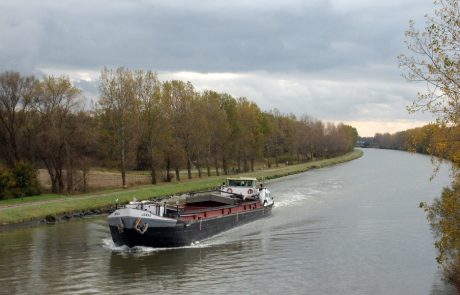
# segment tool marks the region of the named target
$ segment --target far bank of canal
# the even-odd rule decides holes
[[[77,195],[68,197],[62,196],[50,199],[44,200],[39,197],[26,198],[19,200],[14,200],[0,201],[0,230],[14,228],[18,225],[34,225],[44,221],[65,220],[91,215],[104,213],[113,209],[117,200],[120,205],[134,199],[142,200],[184,193],[186,192],[202,190],[218,186],[223,181],[225,176],[218,177],[209,177],[198,179],[187,180],[180,182],[162,184],[137,187],[126,190],[120,190],[83,195]],[[284,167],[275,167],[254,172],[239,174],[236,176],[251,176],[260,179],[272,179],[303,172],[312,169],[325,167],[335,165],[357,159],[363,155],[362,150],[355,150],[342,156],[329,159],[319,160],[297,165],[292,165]]]

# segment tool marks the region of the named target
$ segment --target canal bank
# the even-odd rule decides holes
[[[0,230],[6,230],[25,226],[36,225],[42,223],[51,223],[89,216],[104,214],[111,211],[117,204],[124,204],[136,198],[138,200],[143,200],[185,193],[187,192],[203,190],[215,187],[221,184],[225,176],[215,177],[188,180],[178,183],[169,183],[165,184],[144,186],[133,188],[126,190],[121,190],[84,195],[56,198],[45,200],[36,199],[28,201],[26,197],[21,203],[16,203],[0,202]],[[361,157],[364,153],[360,150],[356,150],[341,156],[329,159],[319,160],[301,164],[261,170],[254,172],[240,174],[237,176],[248,176],[268,180],[299,173],[314,169],[326,167],[350,161]]]

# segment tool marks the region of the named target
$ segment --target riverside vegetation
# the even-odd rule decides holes
[[[420,111],[430,111],[436,119],[435,123],[423,127],[392,135],[380,135],[381,146],[394,148],[409,149],[447,159],[453,163],[454,179],[451,187],[445,188],[440,197],[431,204],[422,203],[421,207],[425,210],[437,239],[435,245],[439,253],[437,260],[444,272],[445,279],[456,287],[460,292],[460,144],[460,9],[459,2],[455,0],[434,0],[435,11],[432,16],[427,15],[425,26],[421,31],[416,28],[414,22],[410,22],[410,27],[406,34],[406,43],[412,55],[400,55],[399,61],[405,77],[410,81],[425,82],[428,86],[425,92],[420,92],[417,98],[409,109],[413,112]]]
[[[160,82],[156,72],[121,68],[115,70],[104,68],[101,72],[98,86],[99,96],[88,110],[84,108],[84,95],[81,89],[76,88],[67,76],[45,76],[41,79],[12,72],[0,72],[0,199],[22,198],[48,190],[53,194],[77,195],[95,189],[88,185],[88,175],[92,169],[118,170],[123,188],[128,188],[127,171],[144,171],[149,174],[151,184],[174,183],[174,192],[181,192],[184,180],[181,171],[186,171],[186,179],[255,172],[257,167],[277,168],[281,165],[309,163],[316,160],[332,158],[351,152],[357,139],[357,130],[349,125],[327,123],[305,116],[298,118],[292,114],[282,114],[277,110],[263,111],[253,102],[244,97],[235,98],[228,94],[209,90],[197,91],[191,83],[176,80]],[[35,173],[36,169],[45,170],[49,176],[50,188],[39,185]],[[105,206],[108,202],[94,198],[91,205],[83,205],[91,208]],[[47,205],[28,209],[46,213]],[[210,186],[204,179],[197,182],[198,188]],[[45,195],[46,199],[57,199],[52,195]],[[35,217],[43,213],[30,213]],[[72,207],[67,208],[58,212],[66,212]],[[192,190],[196,187],[190,187],[183,190]],[[79,204],[74,209],[82,209]]]
[[[254,171],[255,161],[264,161],[267,167],[281,163],[303,163],[315,159],[328,158],[347,153],[352,150],[357,137],[356,128],[342,124],[327,124],[305,116],[298,118],[291,114],[285,115],[276,110],[264,112],[254,103],[243,97],[237,99],[228,94],[206,90],[198,92],[191,83],[176,80],[160,82],[155,72],[119,68],[115,70],[105,68],[101,72],[99,83],[99,98],[88,111],[82,107],[83,92],[72,85],[68,77],[44,76],[42,80],[12,72],[0,73],[0,156],[2,167],[0,180],[9,179],[0,184],[0,198],[17,197],[25,195],[11,193],[18,182],[11,173],[19,164],[47,170],[51,184],[51,193],[71,193],[88,191],[87,176],[91,167],[119,169],[123,187],[127,187],[126,170],[149,170],[152,184],[156,184],[159,179],[169,182],[173,180],[181,181],[180,169],[187,169],[187,179],[192,179],[192,170],[196,169],[199,177],[210,175],[213,169],[215,175]]]

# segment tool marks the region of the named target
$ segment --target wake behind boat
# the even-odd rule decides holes
[[[269,190],[261,185],[258,189],[255,178],[228,178],[225,184],[215,190],[191,194],[187,196],[183,202],[177,201],[175,205],[157,201],[139,201],[131,202],[122,208],[118,209],[108,216],[108,221],[113,241],[116,245],[162,247],[173,247],[190,245],[195,242],[256,219],[269,215],[274,204]]]

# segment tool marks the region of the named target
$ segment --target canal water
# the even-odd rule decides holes
[[[116,247],[112,244],[105,217],[84,219],[67,223],[23,229],[0,233],[0,294],[266,294],[455,294],[454,290],[442,282],[435,260],[434,240],[423,211],[418,206],[421,201],[430,201],[440,194],[442,187],[450,184],[448,165],[443,165],[434,180],[429,182],[434,170],[429,157],[394,151],[366,149],[363,157],[351,162],[279,179],[268,184],[275,198],[276,204],[271,217],[248,224],[188,247],[171,249],[135,248]]]

